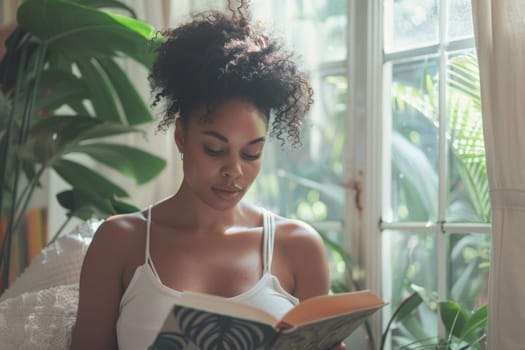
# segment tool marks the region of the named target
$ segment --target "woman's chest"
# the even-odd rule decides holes
[[[262,277],[264,268],[264,261],[259,243],[246,240],[242,242],[231,242],[223,243],[211,241],[197,245],[193,244],[179,244],[170,250],[165,246],[153,251],[152,260],[159,277],[163,284],[173,289],[180,290],[188,290],[225,296],[235,296],[252,287]]]
[[[164,286],[179,291],[188,290],[226,296],[233,296],[238,295],[252,288],[263,276],[265,265],[269,263],[264,254],[265,241],[262,231],[251,230],[222,236],[184,236],[152,234],[149,247],[150,267],[157,275],[160,281]],[[135,259],[135,263],[127,269],[124,279],[124,287],[126,288],[130,281],[137,266],[141,264],[139,259]],[[274,271],[285,271],[277,259],[273,259]]]

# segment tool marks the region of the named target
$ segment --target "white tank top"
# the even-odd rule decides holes
[[[164,285],[158,276],[151,258],[149,246],[150,241],[151,205],[148,210],[148,217],[146,237],[145,260],[144,264],[138,266],[120,302],[120,312],[116,327],[119,350],[145,350],[151,345],[173,305],[181,297],[182,292],[170,288]],[[238,295],[228,299],[258,307],[280,318],[295,305],[300,301],[284,290],[276,277],[271,273],[271,269],[275,232],[275,219],[272,213],[263,210],[263,275],[253,287]]]

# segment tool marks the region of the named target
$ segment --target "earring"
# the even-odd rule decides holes
[[[184,153],[182,152],[180,152],[180,159],[183,160],[184,158]]]

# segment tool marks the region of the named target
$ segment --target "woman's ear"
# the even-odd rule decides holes
[[[181,154],[185,153],[184,152],[184,128],[181,121],[179,116],[175,121],[175,125],[174,138],[178,149]]]

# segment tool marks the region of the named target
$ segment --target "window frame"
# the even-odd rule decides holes
[[[382,33],[381,29],[382,7],[379,1],[370,1],[348,0],[348,77],[348,115],[346,129],[349,136],[347,147],[348,161],[345,169],[348,182],[356,181],[361,184],[363,191],[363,210],[360,214],[354,201],[355,191],[346,191],[347,208],[345,226],[346,248],[365,274],[363,280],[364,287],[381,294],[381,245],[379,221],[381,214],[381,196],[382,180],[380,173],[383,152],[381,143],[375,141],[382,139],[382,126],[381,120],[382,102],[373,96],[382,96]],[[373,339],[380,339],[383,327],[381,321],[385,316],[377,314],[369,318]],[[360,173],[364,174],[359,178]]]

